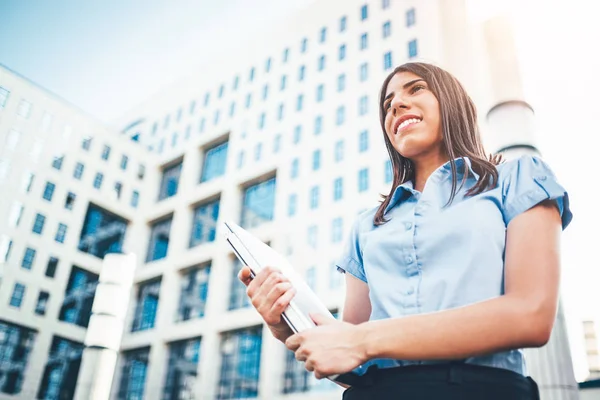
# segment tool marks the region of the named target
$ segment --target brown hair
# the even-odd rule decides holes
[[[383,225],[386,221],[384,215],[385,210],[389,204],[393,193],[397,186],[413,179],[415,175],[414,165],[412,161],[398,153],[390,141],[385,131],[385,112],[383,105],[386,95],[387,86],[394,75],[401,72],[411,72],[423,79],[439,102],[441,126],[444,149],[450,161],[452,176],[452,190],[447,205],[452,202],[457,192],[466,182],[467,174],[464,175],[461,183],[458,187],[455,159],[459,157],[469,157],[473,169],[479,176],[477,183],[465,193],[469,196],[476,195],[496,186],[498,178],[498,172],[496,167],[501,161],[501,157],[497,155],[486,156],[482,143],[477,120],[476,107],[459,81],[452,75],[446,71],[434,65],[423,63],[406,63],[394,69],[384,80],[381,90],[379,103],[380,121],[386,146],[392,163],[393,175],[393,182],[389,195],[382,195],[383,199],[374,217],[374,225]]]

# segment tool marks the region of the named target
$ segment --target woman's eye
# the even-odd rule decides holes
[[[412,87],[411,92],[411,93],[415,93],[420,90],[425,89],[425,86],[421,85],[416,85]]]

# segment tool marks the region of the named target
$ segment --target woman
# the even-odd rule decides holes
[[[346,275],[346,296],[342,323],[315,315],[316,328],[293,335],[280,317],[295,291],[276,269],[268,268],[251,281],[248,268],[241,269],[239,278],[248,286],[248,295],[276,338],[283,342],[318,378],[368,367],[368,371],[353,381],[344,394],[344,399],[538,399],[537,386],[527,375],[521,348],[543,346],[550,338],[558,301],[560,234],[572,218],[566,193],[547,166],[539,158],[528,156],[502,163],[499,157],[486,157],[477,125],[475,106],[458,81],[446,71],[429,64],[409,63],[396,68],[383,82],[380,99],[380,120],[394,172],[392,189],[379,206],[360,215],[353,226],[347,247],[337,266]]]

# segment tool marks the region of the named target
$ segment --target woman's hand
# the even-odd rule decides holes
[[[251,301],[251,303],[261,316],[273,334],[275,338],[283,342],[294,333],[283,320],[281,316],[283,312],[287,307],[294,296],[296,292],[287,278],[286,278],[277,269],[270,267],[263,268],[253,279],[249,267],[245,266],[239,272],[238,277],[247,287],[247,294]]]
[[[295,352],[296,359],[305,362],[305,368],[309,371],[313,371],[316,378],[321,379],[331,375],[349,372],[368,360],[365,345],[365,334],[358,325],[354,325],[317,314],[311,316],[317,327],[290,336],[285,342],[287,348]]]

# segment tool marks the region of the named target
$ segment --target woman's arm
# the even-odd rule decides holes
[[[505,295],[486,301],[450,310],[407,317],[367,322],[360,325],[360,343],[366,359],[385,358],[412,360],[435,359],[457,359],[511,349],[542,346],[549,340],[556,314],[560,273],[560,246],[561,220],[555,202],[546,201],[516,217],[508,225],[505,259]]]
[[[368,321],[371,313],[371,305],[369,297],[369,288],[367,284],[349,273],[345,273],[346,291],[346,295],[342,321],[357,325]]]

